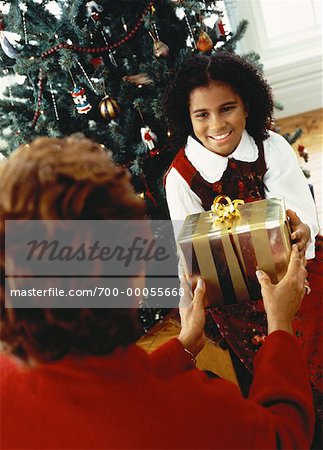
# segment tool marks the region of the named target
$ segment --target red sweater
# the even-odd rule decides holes
[[[308,448],[311,441],[314,421],[311,392],[301,350],[297,342],[287,333],[280,331],[270,335],[256,356],[254,379],[249,399],[244,399],[235,385],[222,379],[211,379],[194,367],[179,341],[175,338],[150,355],[134,344],[126,349],[118,349],[109,357],[66,358],[62,361],[26,369],[13,358],[6,356],[1,356],[1,449],[142,449],[146,448],[175,449],[263,449],[288,448],[299,449]]]

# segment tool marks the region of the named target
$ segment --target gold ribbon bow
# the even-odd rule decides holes
[[[240,212],[237,205],[244,204],[244,201],[239,199],[231,200],[228,196],[220,195],[215,198],[211,207],[212,213],[209,215],[214,219],[213,223],[214,225],[218,222],[226,224],[228,229],[231,228],[234,220],[240,217]]]

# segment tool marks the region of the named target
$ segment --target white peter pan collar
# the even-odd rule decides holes
[[[219,180],[222,176],[227,167],[228,159],[233,158],[240,161],[249,162],[254,162],[258,157],[258,149],[252,137],[244,129],[240,142],[234,152],[227,157],[222,156],[212,152],[207,149],[195,139],[191,136],[188,137],[185,149],[185,153],[188,159],[206,181],[213,183]]]

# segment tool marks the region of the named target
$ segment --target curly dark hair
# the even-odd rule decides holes
[[[257,68],[244,59],[234,54],[224,51],[220,51],[210,56],[196,54],[192,56],[182,64],[168,88],[164,98],[164,110],[172,141],[177,148],[185,145],[188,135],[194,135],[190,118],[188,105],[190,93],[197,87],[207,87],[211,81],[220,81],[228,83],[237,94],[239,94],[248,112],[246,129],[256,142],[262,141],[268,137],[268,130],[272,121],[273,107],[273,99],[271,89]]]
[[[108,151],[96,143],[81,136],[72,136],[64,139],[38,138],[31,143],[20,147],[5,161],[0,163],[0,233],[1,251],[0,255],[1,283],[1,314],[0,318],[1,334],[1,341],[10,352],[25,360],[50,361],[60,359],[67,355],[106,355],[120,345],[127,345],[137,339],[140,331],[135,309],[115,309],[22,308],[6,308],[4,303],[5,291],[4,268],[5,261],[4,246],[5,220],[114,219],[120,220],[127,219],[141,220],[145,218],[146,210],[144,201],[135,193],[130,181],[130,174],[126,169],[114,164]],[[5,249],[10,253],[10,248]]]

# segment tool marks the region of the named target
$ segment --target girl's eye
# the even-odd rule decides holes
[[[222,112],[228,112],[234,109],[234,106],[226,106],[228,107],[223,107],[222,110]]]
[[[208,115],[207,114],[206,112],[201,112],[203,113],[199,113],[195,116],[198,118],[204,118]]]

